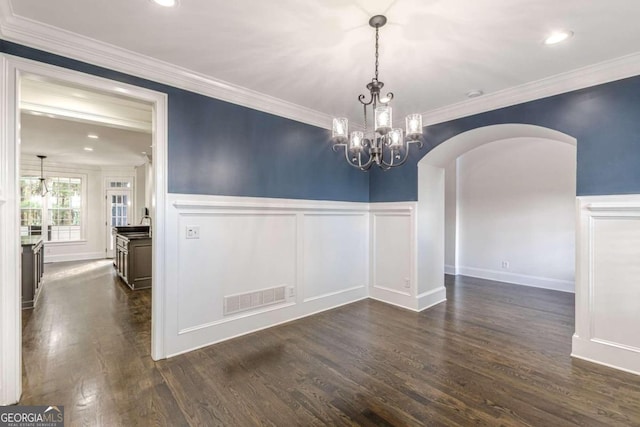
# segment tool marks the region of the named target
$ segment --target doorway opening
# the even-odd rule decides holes
[[[150,259],[145,263],[153,274],[147,279],[153,290],[147,297],[148,330],[144,354],[156,360],[164,358],[162,310],[164,294],[163,252],[166,185],[166,122],[167,98],[165,94],[20,58],[2,57],[4,86],[8,112],[1,119],[5,130],[1,140],[4,150],[0,188],[8,197],[0,199],[0,222],[6,231],[0,249],[2,260],[2,323],[3,351],[0,362],[2,372],[1,405],[19,402],[22,392],[22,273],[30,269],[21,269],[21,238],[40,239],[41,260],[52,267],[52,280],[72,288],[63,290],[75,298],[74,311],[90,310],[91,297],[77,297],[84,291],[83,284],[98,280],[106,274],[113,278],[113,262],[109,259],[107,231],[111,221],[131,223],[143,217],[147,218],[149,231],[153,227],[153,243],[149,245]],[[64,329],[64,321],[52,322],[46,335],[50,345],[66,339],[69,346],[79,345],[78,350],[82,353],[82,344],[68,341],[73,332],[85,333],[82,322],[75,319],[76,324]],[[45,304],[47,276],[31,302],[37,311],[40,303]],[[118,196],[112,210],[107,214],[108,195]],[[109,184],[129,182],[128,190],[114,188]],[[86,340],[100,346],[99,333]],[[139,182],[136,190],[137,176],[150,177],[147,183]],[[52,294],[51,304],[66,297]],[[135,170],[153,161],[155,167]],[[41,170],[38,155],[44,156]],[[53,320],[62,318],[55,314]]]
[[[554,130],[533,125],[517,124],[504,124],[484,127],[462,133],[439,145],[430,152],[419,162],[418,181],[418,259],[420,259],[418,274],[420,290],[424,292],[444,286],[444,278],[446,259],[458,259],[457,254],[447,254],[446,247],[451,248],[451,241],[446,246],[446,237],[451,238],[451,233],[446,233],[446,208],[445,169],[461,156],[475,149],[496,141],[521,140],[532,139],[564,143],[576,147],[576,139],[570,136]],[[498,270],[503,266],[510,267],[509,260],[500,259]],[[447,268],[449,273],[455,273],[457,269],[455,265]]]
[[[491,142],[464,154],[445,167],[445,273],[569,292],[573,292],[575,279],[576,181],[576,146],[553,140],[534,138],[517,138]]]

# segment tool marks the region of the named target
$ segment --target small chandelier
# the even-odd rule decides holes
[[[41,173],[39,179],[40,183],[39,184],[40,193],[43,198],[49,191],[46,184],[46,178],[44,177],[43,166],[43,161],[48,157],[44,155],[38,155],[36,156],[40,159],[41,167]]]
[[[410,114],[405,118],[406,125],[405,132],[400,128],[393,128],[392,123],[392,109],[389,105],[394,96],[391,92],[382,98],[380,92],[385,83],[378,80],[379,51],[379,29],[386,24],[387,18],[382,15],[375,15],[369,21],[369,25],[375,29],[375,76],[366,86],[370,93],[369,99],[363,94],[359,95],[358,100],[363,105],[364,117],[364,131],[355,131],[348,133],[348,118],[333,118],[332,131],[333,150],[337,151],[343,146],[347,162],[352,166],[364,171],[370,169],[374,164],[384,170],[399,166],[407,161],[410,144],[415,144],[422,149],[422,114]],[[373,110],[374,124],[373,129],[368,130],[367,115],[368,106]]]

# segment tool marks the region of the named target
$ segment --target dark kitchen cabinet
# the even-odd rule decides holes
[[[117,273],[128,286],[133,290],[142,289],[151,287],[152,271],[152,241],[150,237],[141,234],[125,233],[117,233],[115,241],[115,247],[114,262]]]
[[[21,277],[22,297],[22,308],[27,309],[34,308],[41,290],[43,282],[44,258],[44,250],[43,241],[41,236],[28,236],[21,239],[22,252],[21,263],[22,273]]]

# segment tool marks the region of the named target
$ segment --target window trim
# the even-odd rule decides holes
[[[80,179],[81,183],[81,187],[80,192],[81,196],[80,219],[80,239],[70,240],[48,240],[46,231],[42,233],[43,240],[44,244],[53,245],[70,244],[87,243],[87,237],[88,190],[88,174],[76,172],[48,171],[45,167],[44,174],[44,178],[71,178]],[[49,210],[48,203],[46,202],[42,205],[43,231],[49,224]],[[34,169],[26,168],[21,170],[20,176],[20,180],[25,176],[35,176],[40,177],[40,172]]]

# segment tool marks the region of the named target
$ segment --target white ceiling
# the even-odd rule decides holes
[[[373,75],[373,31],[367,24],[370,15],[384,13],[390,21],[381,31],[380,78],[396,96],[394,103],[396,118],[413,111],[423,112],[462,101],[469,90],[478,89],[491,93],[636,52],[640,38],[640,0],[320,0],[232,0],[182,0],[176,9],[163,8],[148,0],[19,0],[12,0],[13,14],[115,45],[265,94],[332,115],[345,115],[360,122],[361,109],[356,99]],[[565,43],[548,47],[542,43],[546,35],[558,27],[575,31],[575,36]]]
[[[36,155],[46,155],[49,162],[99,166],[133,166],[142,164],[146,161],[143,151],[151,153],[151,134],[115,128],[43,116],[37,116],[27,113],[21,113],[21,155],[23,160],[36,160]],[[98,134],[99,139],[91,139],[86,136],[90,133]],[[94,148],[91,152],[85,151],[84,147]]]
[[[20,125],[21,153],[23,159],[37,160],[35,155],[47,155],[47,162],[102,166],[132,166],[144,163],[146,156],[143,152],[151,154],[152,150],[151,123],[152,118],[151,105],[136,101],[124,96],[103,93],[35,76],[27,76],[21,80],[20,93],[21,119]],[[89,134],[97,135],[98,139],[88,138]],[[86,152],[85,147],[94,149]]]

